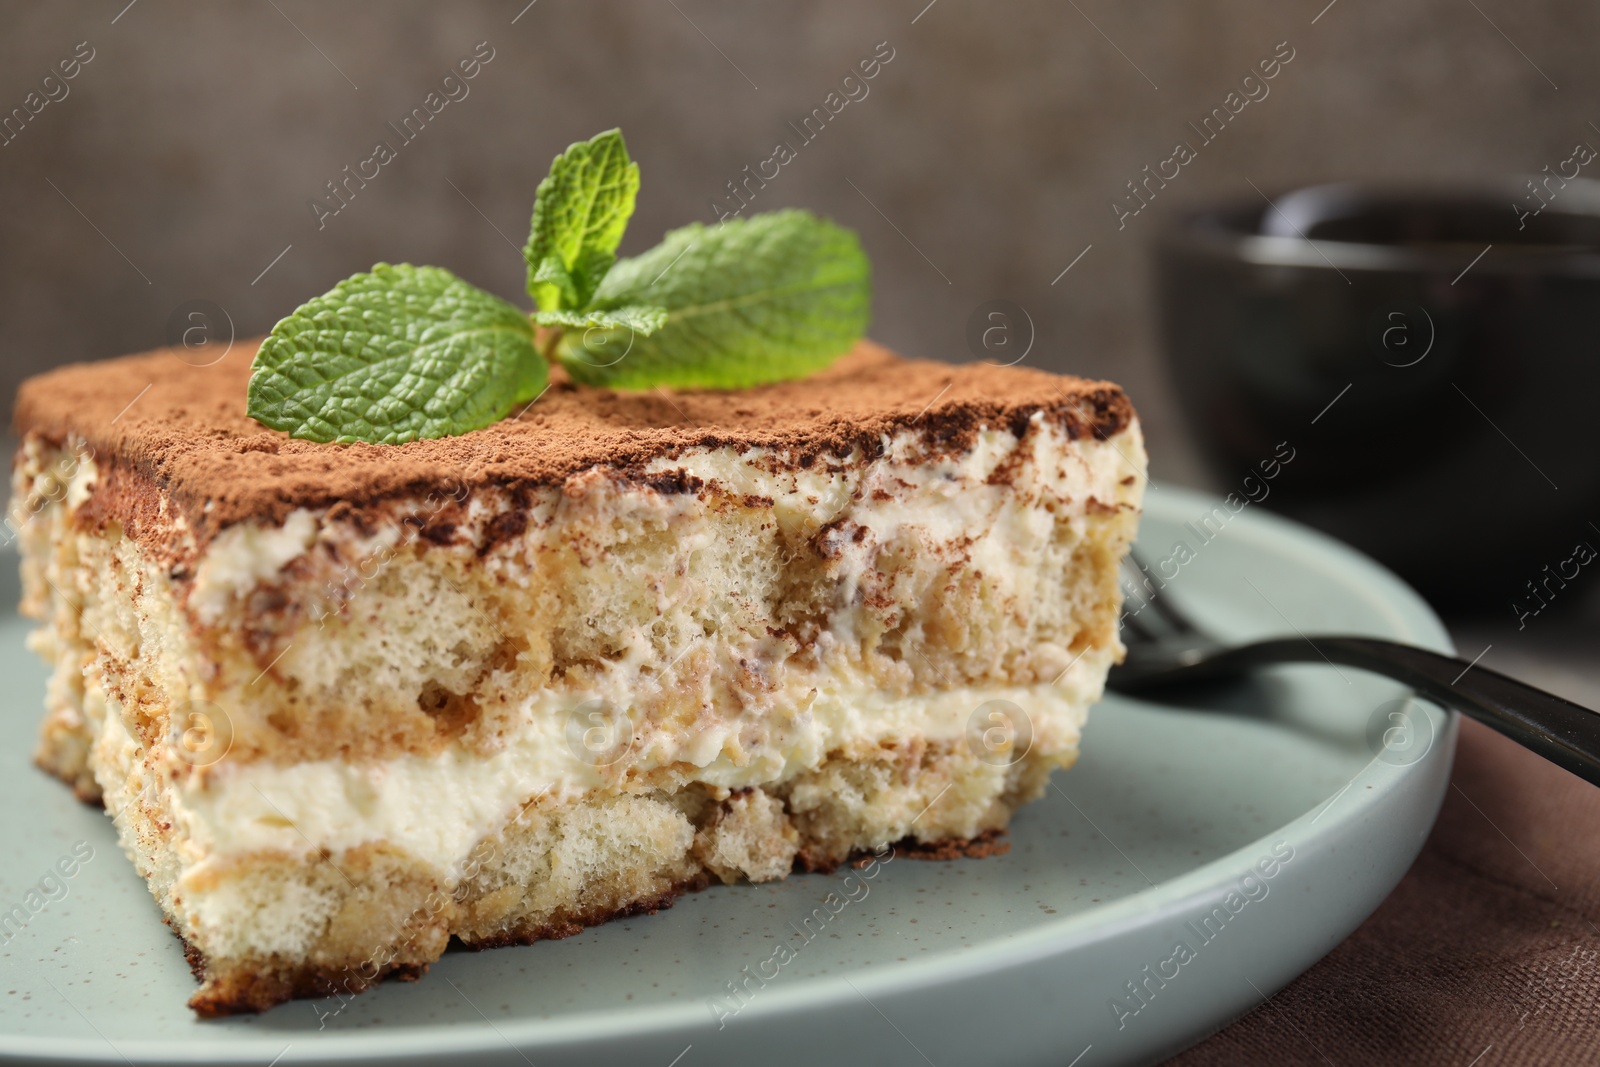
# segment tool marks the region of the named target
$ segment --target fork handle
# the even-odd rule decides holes
[[[1370,671],[1409,685],[1423,698],[1457,709],[1593,784],[1600,785],[1600,714],[1495,671],[1470,664],[1466,660],[1391,641],[1355,636],[1315,636],[1266,640],[1220,653],[1206,663],[1228,673],[1238,669],[1287,662],[1329,662]]]

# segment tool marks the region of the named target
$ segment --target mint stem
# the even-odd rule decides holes
[[[560,328],[552,328],[548,338],[540,352],[541,356],[549,363],[554,364],[556,360],[555,351],[565,331]]]

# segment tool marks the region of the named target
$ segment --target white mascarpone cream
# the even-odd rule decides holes
[[[498,830],[534,797],[571,798],[606,783],[605,768],[594,762],[616,758],[609,737],[596,758],[570,737],[573,697],[548,694],[527,701],[522,709],[525,725],[505,747],[487,758],[453,746],[434,756],[405,755],[363,763],[321,760],[283,766],[260,762],[215,767],[216,773],[173,788],[172,811],[190,846],[213,858],[266,849],[298,853],[321,847],[335,852],[374,842],[392,842],[443,872],[457,873],[478,841]],[[697,767],[696,780],[730,789],[780,783],[819,764],[830,749],[882,739],[914,737],[984,746],[993,723],[974,711],[996,700],[1021,710],[1027,725],[1009,728],[1005,742],[1027,744],[1055,752],[1074,751],[1088,708],[1099,697],[1110,653],[1087,652],[1058,682],[1022,687],[955,688],[917,697],[888,698],[869,687],[837,687],[817,694],[781,739],[740,760],[738,734],[748,724],[735,719],[682,738],[656,733],[626,756],[641,773],[679,763]]]

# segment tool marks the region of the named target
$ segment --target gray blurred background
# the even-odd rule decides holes
[[[1336,178],[1460,179],[1537,169],[1561,158],[1600,121],[1600,4],[1571,1],[1516,6],[1504,0],[1325,1],[1165,0],[1141,4],[1064,0],[735,3],[724,0],[560,0],[326,5],[294,0],[214,4],[103,1],[0,4],[0,115],[24,107],[45,76],[86,41],[94,57],[0,148],[0,401],[8,407],[20,379],[58,363],[106,357],[165,344],[172,310],[195,299],[222,306],[242,338],[263,332],[298,303],[379,259],[440,264],[511,299],[523,294],[520,256],[534,189],[555,152],[606,127],[621,126],[644,172],[640,203],[624,252],[648,248],[667,227],[714,218],[711,201],[774,147],[883,41],[894,58],[756,198],[751,210],[800,205],[858,229],[876,265],[876,338],[908,353],[952,361],[971,359],[965,326],[980,303],[1005,298],[1026,308],[1038,332],[1029,363],[1123,381],[1144,415],[1157,478],[1203,484],[1159,367],[1147,247],[1164,213],[1185,203]],[[1110,205],[1147,164],[1153,166],[1283,41],[1295,56],[1252,104],[1138,215],[1119,222]],[[407,145],[385,125],[409,114],[480,41],[494,57]],[[399,155],[320,226],[308,203],[385,138]]]

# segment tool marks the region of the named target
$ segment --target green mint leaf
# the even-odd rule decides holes
[[[666,308],[666,323],[649,335],[637,330],[563,335],[555,354],[576,381],[620,388],[645,388],[658,385],[731,389],[804,376],[831,363],[864,334],[870,315],[870,265],[853,232],[801,211],[786,209],[707,227],[696,223],[669,233],[655,249],[617,263],[598,286],[593,307],[603,311],[643,305]]]
[[[634,207],[640,181],[638,165],[630,161],[620,130],[612,129],[584,142],[575,143],[553,160],[550,173],[537,188],[530,235],[523,253],[529,269],[528,289],[541,311],[586,306],[615,260],[616,251]]]
[[[535,398],[544,388],[548,367],[535,350],[531,325],[522,311],[439,268],[379,264],[336,285],[330,292],[307,302],[276,325],[255,356],[248,394],[248,414],[265,425],[314,442],[396,443],[470,432],[502,419],[514,404]]]
[[[584,330],[615,330],[630,331],[641,336],[649,336],[665,324],[668,314],[666,308],[650,306],[623,306],[605,310],[560,310],[534,313],[534,321],[542,326]]]
[[[555,255],[543,257],[535,268],[530,264],[529,292],[534,296],[537,305],[547,307],[553,311],[560,308],[580,306],[574,283],[566,268]]]

